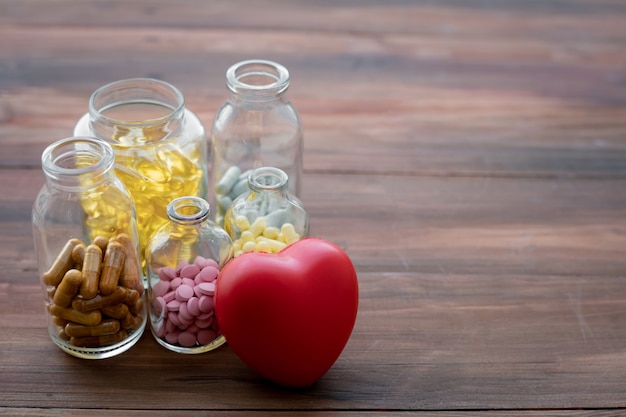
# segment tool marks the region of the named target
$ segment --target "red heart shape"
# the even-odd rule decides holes
[[[281,385],[293,387],[309,386],[323,376],[335,362],[343,350],[351,334],[356,318],[358,306],[358,285],[356,272],[348,255],[333,243],[317,238],[306,238],[296,242],[276,254],[252,252],[245,253],[228,262],[218,277],[215,298],[215,313],[221,330],[231,348],[244,363],[264,377]]]

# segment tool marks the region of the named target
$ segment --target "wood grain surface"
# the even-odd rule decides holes
[[[395,415],[452,416],[626,416],[626,3],[621,0],[412,0],[269,1],[153,1],[1,0],[0,5],[0,415],[47,416],[232,416]],[[164,350],[146,333],[135,347],[116,358],[86,362],[61,352],[48,337],[31,233],[30,210],[43,180],[40,154],[50,142],[71,135],[75,121],[86,112],[89,96],[99,86],[124,77],[157,77],[180,87],[188,106],[208,128],[226,93],[224,71],[235,62],[256,57],[277,60],[291,72],[290,98],[301,115],[305,137],[303,201],[311,216],[311,233],[339,244],[350,256],[359,274],[360,306],[354,333],[339,359],[326,375],[309,389],[287,390],[265,381],[244,365],[227,345],[211,353],[187,356]]]

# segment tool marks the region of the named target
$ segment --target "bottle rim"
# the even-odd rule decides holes
[[[290,76],[288,70],[282,65],[273,61],[260,59],[252,59],[239,62],[231,66],[226,73],[227,85],[230,91],[238,95],[263,97],[270,96],[277,96],[285,92],[289,88]]]
[[[43,151],[41,159],[42,163],[42,168],[47,177],[58,180],[65,178],[70,178],[88,174],[96,174],[105,172],[113,168],[114,162],[114,152],[112,147],[106,142],[98,138],[86,136],[76,136],[61,139],[56,141],[51,144]],[[76,167],[74,164],[79,160],[82,162],[94,161],[92,163],[84,166]]]
[[[91,119],[112,126],[132,127],[158,125],[180,117],[184,111],[185,101],[182,92],[175,86],[167,82],[152,78],[140,78],[118,80],[104,85],[95,90],[89,99],[88,108]],[[107,110],[119,106],[128,104],[156,104],[171,110],[163,116],[147,119],[137,120],[122,120],[108,116],[103,113]]]
[[[288,175],[281,169],[274,167],[262,167],[254,169],[249,175],[248,180],[249,188],[255,191],[269,191],[282,190],[286,188],[288,181]]]
[[[210,206],[208,202],[202,198],[195,196],[183,196],[172,200],[167,206],[166,211],[169,218],[174,221],[187,224],[196,224],[207,220],[210,213]]]

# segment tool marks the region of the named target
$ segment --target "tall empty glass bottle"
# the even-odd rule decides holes
[[[247,185],[248,175],[252,169],[264,166],[270,166],[282,169],[289,176],[289,192],[296,196],[300,195],[302,168],[302,158],[303,142],[301,125],[297,112],[285,95],[290,83],[289,73],[285,67],[277,63],[264,60],[250,60],[237,63],[227,70],[226,79],[230,95],[216,115],[211,131],[212,145],[212,183],[214,191],[212,198],[217,223],[223,225],[224,215],[234,200],[240,195],[248,190]]]

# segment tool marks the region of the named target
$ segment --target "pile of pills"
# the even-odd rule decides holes
[[[284,223],[278,227],[268,223],[267,217],[272,215],[256,217],[251,225],[247,216],[239,215],[234,218],[235,227],[240,231],[240,238],[233,240],[234,257],[238,256],[243,253],[252,251],[273,253],[277,253],[288,245],[299,240],[301,237],[296,231],[294,225],[290,223]]]
[[[185,261],[180,262],[176,268],[170,267],[163,267],[156,270],[159,279],[152,287],[152,328],[155,335],[170,344],[190,348],[207,345],[217,339],[221,335],[214,314],[214,299],[216,280],[218,276],[218,265],[216,261],[198,256],[191,264]]]
[[[112,138],[123,145],[114,144],[116,165],[124,169],[116,169],[116,174],[126,186],[134,201],[136,209],[137,229],[141,254],[145,253],[145,246],[151,237],[162,224],[168,220],[166,209],[169,202],[176,197],[201,195],[206,174],[202,167],[203,155],[196,149],[192,147],[184,149],[168,140],[168,146],[152,146],[162,137],[144,129],[132,132],[122,129],[117,129],[118,134]],[[127,146],[130,140],[138,141],[141,137],[149,146],[142,146],[142,152],[137,152],[136,146]],[[128,134],[131,139],[122,135]]]
[[[223,224],[225,214],[231,206],[234,200],[239,196],[248,191],[248,177],[252,170],[249,170],[242,173],[240,168],[234,165],[229,167],[218,181],[215,187],[215,190],[218,209],[216,220],[219,225]]]
[[[81,240],[73,238],[66,243],[48,271],[43,274],[42,280],[48,288],[48,310],[57,329],[57,336],[77,347],[93,348],[111,345],[122,341],[131,333],[141,327],[144,313],[143,286],[139,273],[139,265],[134,244],[127,234],[121,234],[110,240],[102,236],[97,236],[90,245],[85,245]]]

